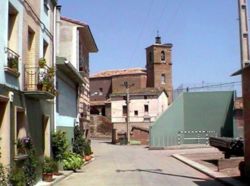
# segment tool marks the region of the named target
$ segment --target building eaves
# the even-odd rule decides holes
[[[56,57],[56,65],[57,69],[63,72],[64,73],[71,79],[75,82],[80,84],[84,84],[84,80],[80,73],[77,70],[70,62],[65,59],[67,58],[60,57]]]
[[[246,70],[250,68],[250,65],[248,65],[235,72],[230,76],[233,76],[240,75],[241,74]]]
[[[88,47],[89,51],[90,52],[98,52],[98,48],[95,41],[92,33],[90,28],[88,24],[80,21],[76,20],[61,16],[61,20],[68,22],[69,22],[78,26],[80,31],[84,32],[82,33],[88,36],[86,37],[91,39],[90,40],[90,42],[89,40],[90,46]]]

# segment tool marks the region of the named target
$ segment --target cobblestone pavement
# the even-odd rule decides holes
[[[73,174],[56,185],[61,186],[198,186],[220,186],[224,185],[212,179],[196,170],[171,157],[170,158],[171,152],[176,153],[174,151],[158,150],[153,151],[149,150],[143,146],[127,146],[113,145],[103,141],[97,141],[93,140],[92,143],[93,149],[96,159],[84,167],[78,172]]]

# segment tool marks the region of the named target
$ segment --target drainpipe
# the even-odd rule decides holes
[[[60,14],[61,6],[58,5],[54,7],[54,10],[53,15],[54,13],[53,20],[53,31],[54,35],[53,40],[53,65],[56,73],[56,58],[58,51],[57,46],[58,48],[58,42],[59,34],[58,30],[60,25],[59,24],[60,19],[58,19],[58,17],[60,18]],[[56,131],[56,105],[57,99],[55,95],[53,102],[53,131]],[[55,72],[54,81],[54,87],[56,87],[57,78]]]

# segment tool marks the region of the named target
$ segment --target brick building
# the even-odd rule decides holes
[[[169,43],[165,44],[161,44],[161,39],[158,35],[155,39],[155,43],[146,48],[146,68],[135,68],[119,70],[110,70],[95,74],[90,79],[90,91],[91,113],[93,115],[101,115],[111,119],[113,124],[113,128],[117,128],[119,130],[125,127],[125,122],[123,122],[124,127],[121,127],[120,124],[116,125],[115,118],[119,117],[112,110],[112,100],[117,93],[123,93],[122,99],[126,97],[126,88],[123,83],[126,82],[130,85],[129,91],[132,93],[136,93],[140,92],[140,96],[137,95],[132,98],[137,101],[142,99],[150,93],[154,92],[158,92],[155,96],[157,97],[159,92],[165,92],[167,99],[165,103],[170,104],[172,103],[173,96],[172,75],[172,67],[171,54],[172,44]],[[143,128],[148,128],[149,124],[147,123]],[[140,121],[142,127],[145,120]],[[157,113],[158,116],[162,112]],[[111,94],[113,98],[111,100]],[[152,91],[147,91],[150,89]],[[156,100],[159,98],[154,98]],[[117,109],[119,107],[116,105]],[[119,106],[122,108],[122,105]],[[118,127],[114,127],[120,125]]]

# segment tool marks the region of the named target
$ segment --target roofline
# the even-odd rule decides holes
[[[158,47],[161,46],[159,47],[172,48],[173,46],[173,44],[171,43],[168,43],[164,44],[153,44],[145,48],[146,49],[153,47]]]

